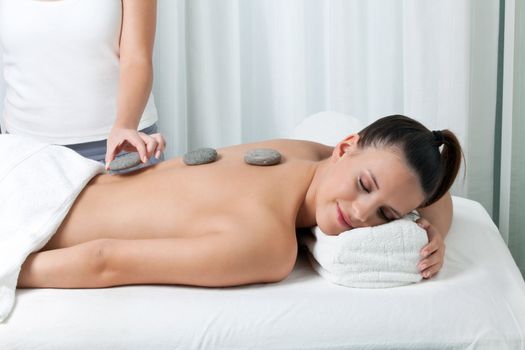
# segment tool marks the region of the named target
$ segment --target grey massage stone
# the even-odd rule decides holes
[[[110,162],[109,169],[109,170],[114,171],[121,170],[133,167],[141,163],[140,157],[138,153],[136,152],[132,152],[119,157]]]
[[[184,155],[183,160],[186,165],[197,165],[209,163],[214,162],[217,158],[217,151],[212,148],[203,148],[195,150],[189,152]]]
[[[278,151],[271,149],[266,149],[262,148],[260,149],[253,149],[249,150],[245,153],[244,160],[247,164],[253,165],[266,166],[274,165],[280,163],[281,159],[281,155]]]

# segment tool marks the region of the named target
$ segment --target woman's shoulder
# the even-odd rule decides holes
[[[277,150],[284,156],[303,159],[305,160],[318,161],[325,159],[331,155],[333,147],[315,142],[304,140],[287,139],[284,138],[280,139],[274,139],[263,141],[245,144],[242,145],[243,148],[269,148]]]

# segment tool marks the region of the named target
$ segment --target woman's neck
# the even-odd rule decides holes
[[[306,193],[305,198],[298,211],[296,219],[296,228],[311,227],[316,226],[316,202],[319,184],[321,183],[321,179],[323,178],[327,168],[329,158],[327,158],[318,162],[313,176]]]

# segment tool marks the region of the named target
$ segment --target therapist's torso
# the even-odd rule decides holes
[[[31,136],[41,141],[59,144],[71,144],[101,140],[106,138],[116,118],[119,71],[119,43],[122,19],[122,0],[0,0],[0,43],[2,47],[6,93],[3,109],[4,125],[9,133]],[[138,129],[150,126],[157,121],[157,113],[151,93]]]

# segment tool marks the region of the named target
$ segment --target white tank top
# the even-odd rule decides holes
[[[122,18],[122,0],[0,0],[0,45],[3,52],[4,76],[6,87],[3,113],[4,125],[9,133],[31,136],[41,141],[58,144],[70,144],[101,140],[106,138],[116,118],[119,71],[119,42]],[[157,122],[157,111],[151,93],[139,125],[140,130]]]

